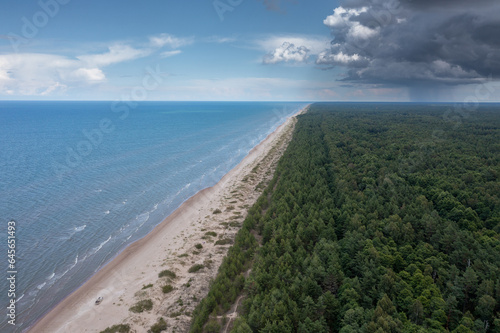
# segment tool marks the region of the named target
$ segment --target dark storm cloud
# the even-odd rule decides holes
[[[462,84],[478,82],[490,77],[500,77],[500,8],[498,1],[488,0],[465,1],[455,0],[388,0],[347,0],[325,19],[324,23],[331,28],[333,37],[331,49],[318,55],[317,63],[324,66],[343,66],[348,69],[344,81],[412,85],[433,82],[447,84]]]

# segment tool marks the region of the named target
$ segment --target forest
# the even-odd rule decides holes
[[[452,114],[455,106],[442,104],[336,103],[312,104],[307,114],[299,115],[293,138],[278,165],[274,177],[245,220],[207,295],[194,311],[191,332],[219,332],[224,329],[225,320],[220,320],[239,298],[238,318],[231,323],[230,331],[235,333],[266,332],[353,332],[500,332],[500,105],[481,105],[468,113]]]

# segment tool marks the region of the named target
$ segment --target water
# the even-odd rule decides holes
[[[306,104],[298,103],[144,102],[135,107],[109,102],[24,102],[2,101],[0,105],[0,241],[0,251],[4,256],[2,268],[7,277],[7,221],[16,220],[16,299],[16,327],[8,325],[5,309],[0,320],[0,332],[21,332],[30,326],[42,315],[84,282],[128,245],[144,236],[184,201],[201,189],[212,186],[245,157],[247,153],[287,118]],[[0,301],[4,310],[9,303],[7,281],[2,278]]]

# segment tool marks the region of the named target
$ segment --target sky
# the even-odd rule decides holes
[[[162,0],[135,1],[125,0],[20,0],[4,5],[0,13],[0,100],[89,100],[264,101],[390,101],[479,103],[500,101],[500,4],[498,0],[259,0],[206,0],[202,1]]]

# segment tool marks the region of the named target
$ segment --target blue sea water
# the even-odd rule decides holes
[[[213,185],[235,166],[261,141],[288,117],[306,105],[305,103],[209,102],[144,102],[136,105],[110,102],[34,102],[0,101],[0,253],[4,255],[2,267],[5,276],[2,280],[0,300],[3,314],[0,320],[0,332],[20,332],[26,329],[46,312],[83,283],[128,245],[144,236],[183,202],[200,190]],[[11,220],[16,221],[16,327],[7,323],[8,288],[7,223]]]

